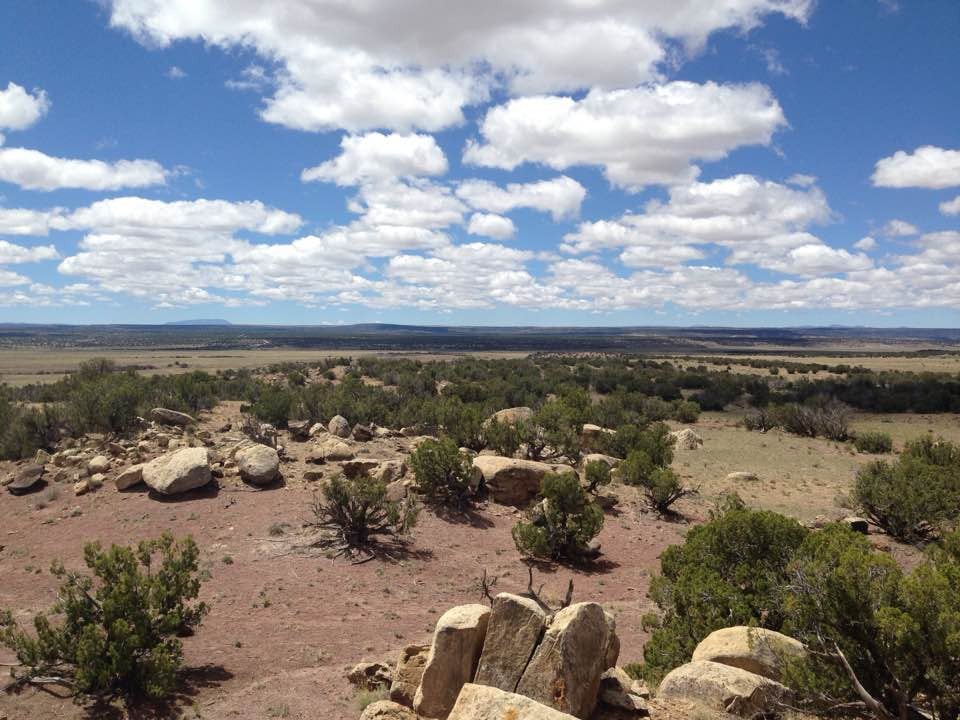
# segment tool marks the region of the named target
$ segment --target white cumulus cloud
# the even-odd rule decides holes
[[[939,208],[940,212],[945,215],[960,215],[960,195],[952,200],[940,203]]]
[[[472,235],[484,236],[499,240],[505,240],[514,236],[516,232],[516,227],[510,218],[495,214],[485,213],[474,213],[469,220],[467,232]]]
[[[300,178],[305,182],[316,181],[332,182],[342,186],[358,185],[364,182],[387,180],[400,177],[433,176],[446,174],[448,168],[447,159],[433,137],[428,135],[371,132],[357,136],[345,136],[341,142],[342,153],[333,159],[303,171]]]
[[[501,187],[491,182],[482,180],[467,180],[460,183],[456,191],[457,195],[475,209],[497,213],[505,213],[518,208],[529,208],[550,213],[554,220],[558,220],[577,215],[587,193],[585,188],[575,180],[566,176],[562,176],[548,180],[525,183],[510,183],[505,187]]]
[[[12,183],[25,189],[48,191],[69,188],[104,191],[125,188],[137,188],[164,184],[169,173],[157,162],[150,160],[122,160],[114,162],[106,162],[98,160],[82,160],[53,157],[36,150],[21,148],[0,148],[0,181]]]
[[[960,150],[953,150],[927,145],[918,148],[911,153],[901,150],[889,157],[877,161],[872,179],[873,184],[878,187],[899,188],[915,187],[919,188],[938,189],[960,186]]]
[[[11,81],[5,90],[0,89],[0,130],[22,130],[31,126],[47,113],[50,107],[50,102],[44,90],[37,90],[31,93]],[[2,136],[0,136],[0,144],[2,144]]]

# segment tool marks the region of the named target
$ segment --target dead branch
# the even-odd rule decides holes
[[[863,701],[866,706],[878,717],[887,720],[893,720],[892,714],[878,701],[871,695],[861,683],[838,644],[833,642],[837,658],[840,662],[846,673],[854,689]]]
[[[484,568],[481,580],[481,587],[483,594],[489,602],[492,608],[494,599],[491,593],[491,589],[498,581],[499,577],[494,577],[488,581],[487,572],[485,568]]]

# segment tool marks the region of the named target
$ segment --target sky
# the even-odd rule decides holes
[[[365,322],[462,325],[844,325],[958,327],[960,317],[960,1],[948,0],[353,0],[4,0],[0,5],[0,323],[159,323],[192,318],[222,318],[235,323],[334,324]]]

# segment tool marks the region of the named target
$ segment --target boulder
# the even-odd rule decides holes
[[[417,689],[420,684],[429,652],[429,646],[419,645],[408,645],[402,649],[393,673],[393,677],[389,695],[391,700],[412,708]]]
[[[743,471],[730,472],[726,477],[727,482],[755,482],[759,480],[759,478],[755,473]]]
[[[599,453],[589,453],[582,456],[580,464],[581,468],[585,468],[589,463],[598,461],[606,463],[611,468],[615,468],[621,463],[621,459],[611,456]]]
[[[463,685],[472,681],[482,650],[491,608],[480,604],[469,604],[452,608],[442,615],[438,621],[419,687],[415,693],[414,708],[418,714],[432,718],[446,718],[457,699]]]
[[[197,423],[196,419],[187,414],[165,408],[158,407],[152,409],[150,414],[153,420],[161,424],[179,426],[185,426]]]
[[[392,682],[392,672],[386,664],[381,662],[361,662],[354,666],[347,674],[348,681],[353,685],[359,688],[369,690],[376,690],[390,686]]]
[[[380,463],[373,475],[380,481],[388,484],[400,479],[406,474],[407,470],[406,464],[401,460],[388,460]]]
[[[360,477],[367,477],[371,475],[372,471],[379,467],[379,460],[369,459],[355,459],[344,462],[342,466],[342,471],[345,477],[349,479],[354,479]]]
[[[96,473],[87,479],[88,484],[91,489],[98,489],[103,486],[103,485],[106,480],[106,475],[102,473]]]
[[[349,422],[342,415],[335,415],[329,422],[327,431],[336,437],[345,438],[350,437],[351,431]]]
[[[105,473],[110,470],[111,464],[109,458],[103,455],[97,455],[88,462],[87,468],[91,474]]]
[[[843,519],[842,522],[850,527],[855,532],[865,535],[869,534],[869,521],[865,518],[853,516],[848,516]]]
[[[674,439],[674,448],[681,450],[694,450],[703,445],[703,438],[693,430],[689,428],[684,428],[680,430],[670,432],[669,436]]]
[[[607,435],[615,435],[615,430],[603,428],[594,424],[584,424],[581,431],[580,440],[582,452],[588,453],[600,451],[602,448],[604,440]]]
[[[463,686],[447,720],[574,720],[573,716],[549,707],[523,695],[507,692],[497,688],[470,683]]]
[[[408,708],[395,702],[386,700],[371,703],[365,707],[360,717],[360,720],[417,720],[416,714]]]
[[[481,455],[473,459],[474,465],[480,472],[491,498],[498,503],[523,507],[539,494],[542,480],[548,473],[556,472],[561,468],[546,463],[496,456]]]
[[[310,435],[311,423],[307,420],[290,420],[287,425],[288,431],[292,439],[299,441],[305,441],[309,439]]]
[[[143,464],[138,464],[130,467],[124,470],[116,476],[114,483],[117,490],[122,491],[139,484],[143,481]]]
[[[352,434],[353,439],[360,442],[366,442],[372,440],[374,436],[374,430],[370,425],[360,424],[358,423],[353,427]]]
[[[308,434],[310,438],[314,438],[319,434],[328,432],[326,427],[321,423],[317,422],[309,428]]]
[[[280,476],[279,467],[279,456],[275,448],[264,445],[257,444],[242,449],[236,453],[235,459],[240,473],[241,479],[255,485],[267,485],[277,480]]]
[[[322,480],[325,474],[323,470],[317,469],[309,469],[304,471],[302,476],[305,481],[312,482]]]
[[[772,630],[742,626],[734,626],[715,631],[702,640],[697,646],[692,655],[692,661],[710,661],[739,668],[775,680],[780,680],[782,667],[785,659],[803,656],[805,652],[804,645],[795,639]]]
[[[207,448],[187,448],[163,455],[144,465],[142,471],[143,480],[153,490],[164,495],[174,495],[204,486],[211,480],[211,475]]]
[[[52,457],[50,453],[42,449],[38,449],[35,455],[34,463],[40,465],[44,465],[49,463],[52,461]]]
[[[91,490],[88,480],[84,479],[85,480],[80,480],[74,483],[73,489],[76,496],[80,496],[85,494]]]
[[[513,425],[521,422],[525,422],[529,421],[533,418],[534,412],[530,407],[522,406],[499,410],[486,419],[486,425],[494,421],[502,424]]]
[[[474,680],[478,684],[494,687],[514,693],[527,665],[542,637],[547,619],[547,613],[532,599],[507,593],[499,593],[494,600],[482,653]]]
[[[518,683],[517,692],[563,712],[585,719],[590,716],[596,704],[602,674],[608,668],[613,644],[619,652],[619,640],[614,641],[616,634],[611,628],[611,619],[599,604],[590,602],[572,604],[556,613]]]
[[[704,660],[698,660],[677,667],[665,676],[657,690],[657,698],[690,700],[705,704],[715,709],[747,717],[773,714],[780,701],[789,699],[790,691],[780,683],[760,675],[732,666]]]
[[[634,691],[635,682],[622,668],[612,667],[602,674],[598,697],[599,701],[611,707],[646,714],[648,708],[644,697]]]
[[[7,484],[8,491],[12,494],[25,494],[34,488],[40,481],[44,473],[44,466],[37,464],[27,464],[19,469]]]
[[[353,450],[347,443],[331,438],[319,444],[318,450],[321,457],[326,461],[344,461],[353,459],[354,455]]]

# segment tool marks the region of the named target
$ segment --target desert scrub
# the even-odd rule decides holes
[[[415,476],[419,489],[430,502],[463,510],[470,503],[473,494],[472,471],[472,460],[460,451],[456,443],[450,437],[439,440],[427,440],[421,443],[410,456],[410,465]]]
[[[609,485],[612,479],[610,466],[604,460],[595,460],[587,463],[584,469],[586,483],[588,492],[595,493],[602,487]]]
[[[938,535],[946,527],[955,525],[960,515],[960,447],[944,440],[926,437],[909,443],[896,462],[875,461],[865,466],[858,472],[854,488],[854,498],[866,514],[891,535],[907,542],[917,542]]]
[[[866,431],[857,433],[853,439],[853,443],[858,452],[874,454],[885,454],[891,452],[893,446],[891,436],[887,433],[876,431]]]
[[[173,693],[182,660],[182,644],[176,637],[194,631],[208,610],[204,603],[193,603],[200,589],[197,546],[190,537],[178,542],[166,533],[158,539],[140,542],[137,548],[114,546],[105,551],[97,542],[85,545],[84,560],[93,577],[66,570],[62,563],[54,563],[51,572],[62,580],[58,600],[50,614],[63,616],[57,625],[44,613],[33,618],[34,633],[29,633],[15,623],[9,610],[0,615],[0,643],[13,650],[21,667],[12,672],[17,683],[58,681],[70,687],[77,694],[118,694],[161,698]]]
[[[542,558],[565,561],[576,561],[583,558],[591,540],[602,530],[604,518],[603,511],[588,497],[575,473],[569,472],[561,474],[549,474],[542,480],[541,491],[543,499],[533,510],[529,521],[517,522],[512,531],[513,538],[518,549],[523,553]]]

